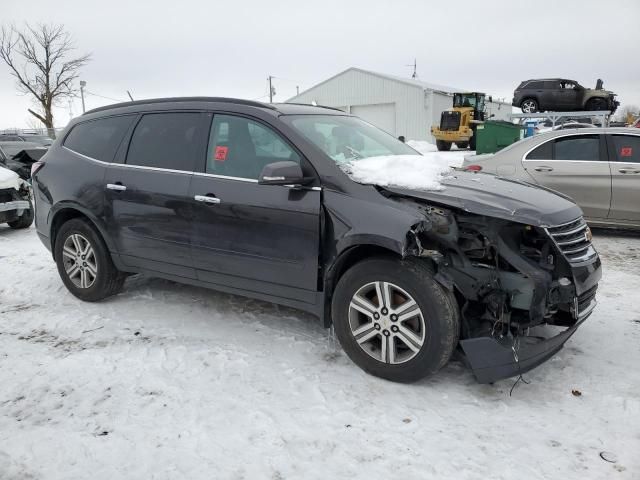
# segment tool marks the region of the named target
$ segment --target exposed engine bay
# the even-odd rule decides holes
[[[437,281],[454,292],[460,308],[462,321],[461,345],[479,381],[492,381],[500,377],[489,371],[483,373],[481,363],[507,362],[514,365],[518,372],[533,368],[558,350],[575,329],[594,309],[598,277],[588,276],[601,264],[591,243],[591,233],[585,221],[580,217],[566,224],[546,227],[522,224],[504,219],[480,215],[434,205],[419,201],[419,207],[427,220],[415,225],[407,234],[406,255],[423,257],[433,262]],[[553,351],[547,356],[548,348],[541,352],[535,351],[529,367],[519,360],[518,351],[521,346],[541,344],[540,337],[531,335],[531,329],[543,325],[569,327],[569,332],[559,345],[551,345]],[[397,197],[396,200],[416,205],[415,199]],[[591,283],[583,283],[587,277]],[[498,345],[505,348],[497,351]]]

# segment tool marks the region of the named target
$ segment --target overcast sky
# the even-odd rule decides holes
[[[87,83],[87,109],[114,102],[96,95],[126,101],[128,89],[136,99],[167,96],[207,95],[267,100],[267,75],[275,76],[276,101],[283,101],[295,94],[297,84],[301,91],[351,66],[408,77],[413,69],[408,66],[416,58],[419,78],[428,82],[477,90],[510,99],[514,88],[524,79],[540,77],[568,77],[592,87],[598,78],[618,94],[622,104],[640,104],[640,66],[639,58],[640,0],[602,2],[581,0],[497,1],[457,1],[309,0],[285,1],[211,0],[99,1],[4,1],[0,10],[0,23],[48,22],[63,23],[75,39],[79,53],[92,52],[93,59],[80,75]],[[0,128],[28,126],[30,99],[16,93],[15,82],[5,65],[0,63]],[[55,126],[64,126],[69,120],[69,105],[64,105],[56,111]],[[72,106],[74,117],[81,113],[79,99]]]

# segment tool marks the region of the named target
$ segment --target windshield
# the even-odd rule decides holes
[[[419,155],[415,150],[387,133],[375,127],[356,117],[329,115],[299,115],[281,117],[321,149],[339,165],[353,162],[364,158],[395,155]]]

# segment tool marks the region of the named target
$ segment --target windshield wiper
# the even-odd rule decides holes
[[[357,159],[362,158],[363,158],[363,155],[361,154],[356,150],[349,146],[345,146],[346,149],[350,152],[352,157]]]

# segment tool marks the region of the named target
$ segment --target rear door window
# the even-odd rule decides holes
[[[67,148],[77,153],[105,162],[111,162],[130,125],[133,120],[134,116],[124,116],[110,117],[77,124],[66,137],[63,145]]]
[[[619,162],[640,163],[640,136],[632,135],[613,135],[612,138],[615,151],[615,161]]]
[[[229,115],[214,115],[210,132],[207,156],[206,172],[211,174],[248,179],[257,180],[265,165],[280,161],[293,161],[300,164],[301,158],[292,147],[287,144],[280,135],[265,125],[247,118]]]
[[[130,141],[125,164],[131,165],[155,168],[193,172],[198,162],[198,156],[204,152],[201,129],[203,121],[203,115],[199,113],[185,112],[170,112],[147,114],[142,117],[136,126]]]
[[[572,136],[557,138],[554,143],[554,160],[569,160],[592,161],[596,161],[600,160],[600,144],[599,135],[581,135],[579,136]]]

